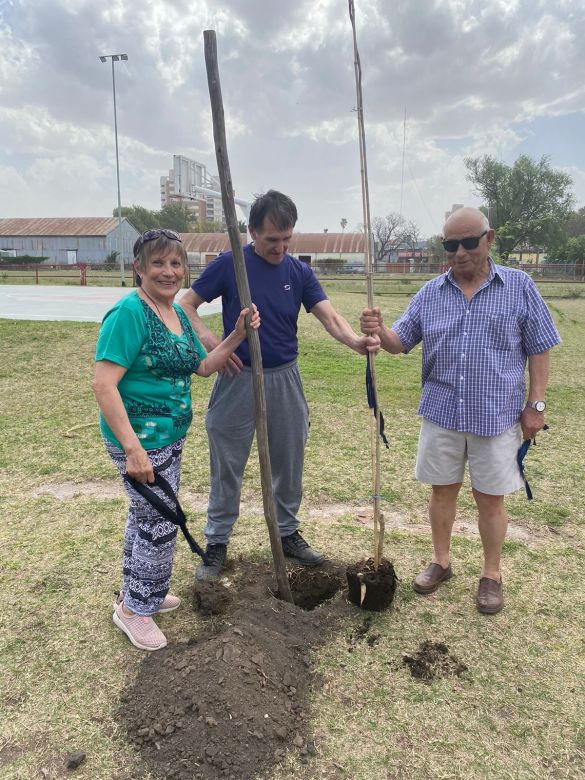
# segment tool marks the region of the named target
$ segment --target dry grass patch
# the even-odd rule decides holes
[[[306,766],[293,753],[265,779],[384,780],[430,774],[439,778],[568,778],[585,777],[583,662],[585,629],[583,572],[585,568],[582,479],[585,468],[584,359],[582,347],[585,301],[561,300],[553,302],[564,346],[553,351],[548,421],[551,427],[527,457],[527,472],[536,498],[530,505],[520,493],[508,501],[512,522],[535,540],[508,539],[504,559],[505,611],[491,618],[478,615],[473,604],[482,551],[477,536],[467,533],[453,538],[453,563],[456,576],[430,598],[414,595],[409,582],[430,557],[430,535],[395,528],[388,533],[385,549],[400,579],[392,610],[373,617],[357,641],[354,632],[365,616],[348,609],[346,629],[311,656],[326,685],[309,703],[317,753]],[[123,739],[115,715],[122,691],[136,676],[142,657],[112,625],[110,599],[118,586],[125,499],[74,488],[86,482],[114,486],[114,472],[98,436],[95,404],[89,388],[97,326],[90,324],[0,322],[4,359],[0,368],[0,423],[4,432],[0,464],[0,587],[5,598],[0,616],[0,777],[12,780],[63,778],[65,755],[83,749],[89,756],[75,776],[97,780],[131,780],[137,759]],[[305,499],[301,514],[307,537],[336,561],[350,563],[370,554],[371,530],[357,520],[353,508],[367,507],[370,485],[363,361],[330,341],[313,317],[300,318],[301,365],[312,421],[306,466]],[[378,358],[380,391],[391,447],[382,453],[383,510],[412,527],[424,526],[428,492],[412,478],[418,428],[420,349],[408,356]],[[183,483],[193,534],[201,540],[208,478],[208,459],[202,420],[211,383],[194,379],[195,420],[185,453]],[[229,549],[232,556],[267,562],[271,553],[262,516],[258,467],[253,458],[247,468],[244,511]],[[460,676],[440,677],[427,684],[411,677],[402,653],[414,654],[424,641],[443,642],[469,669]],[[160,621],[172,644],[189,640],[205,627],[188,605]],[[173,589],[188,600],[195,560],[179,540]],[[359,295],[335,293],[334,304],[355,324],[363,301]],[[459,523],[475,525],[473,502],[467,489],[462,497]],[[407,297],[383,300],[387,322],[404,309]],[[47,487],[68,485],[69,495],[56,498]],[[82,425],[74,439],[61,434]],[[349,508],[327,514],[328,506]]]

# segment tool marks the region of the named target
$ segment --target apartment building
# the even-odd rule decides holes
[[[218,177],[209,174],[205,164],[180,155],[173,155],[173,167],[166,176],[160,176],[160,188],[161,206],[171,203],[180,204],[194,214],[198,222],[215,222],[226,225],[221,198],[204,191],[220,191],[220,183]]]

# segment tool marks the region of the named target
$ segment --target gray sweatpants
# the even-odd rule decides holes
[[[248,459],[255,431],[255,410],[251,368],[244,367],[241,373],[232,377],[222,374],[217,377],[210,397],[206,420],[210,454],[210,476],[211,486],[205,535],[209,543],[227,543],[239,514],[241,487],[244,469]],[[264,369],[268,435],[272,475],[272,482],[278,525],[282,537],[295,533],[299,525],[297,514],[302,498],[302,480],[305,448],[309,430],[309,415],[297,363],[294,361],[276,368]]]

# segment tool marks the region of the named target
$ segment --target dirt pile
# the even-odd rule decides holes
[[[181,780],[250,780],[285,758],[287,751],[297,751],[302,761],[315,751],[311,738],[307,698],[319,683],[311,667],[311,649],[326,641],[336,627],[343,611],[327,606],[309,612],[267,596],[266,572],[256,571],[251,580],[249,571],[245,580],[257,591],[265,591],[262,600],[250,600],[250,591],[230,595],[234,602],[230,605],[224,588],[218,583],[217,593],[223,617],[215,632],[146,656],[134,685],[124,694],[119,714],[129,740],[139,753],[141,772],[150,771],[154,777]],[[207,614],[215,614],[213,588],[202,588]],[[331,572],[325,578],[329,583],[342,581],[341,575]],[[297,576],[295,597],[304,598]],[[318,587],[324,588],[323,575],[318,574]],[[294,573],[290,584],[295,585]]]

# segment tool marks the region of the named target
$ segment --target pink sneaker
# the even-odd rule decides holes
[[[127,616],[123,613],[122,604],[115,606],[113,614],[113,621],[117,627],[126,634],[133,645],[137,648],[148,651],[154,651],[163,648],[168,644],[165,636],[155,623],[152,617],[146,617],[135,614],[131,616]]]
[[[178,597],[169,593],[165,597],[157,613],[165,613],[170,612],[178,608],[181,603],[181,599]],[[123,596],[121,590],[113,603],[113,609],[114,609],[123,602]]]

